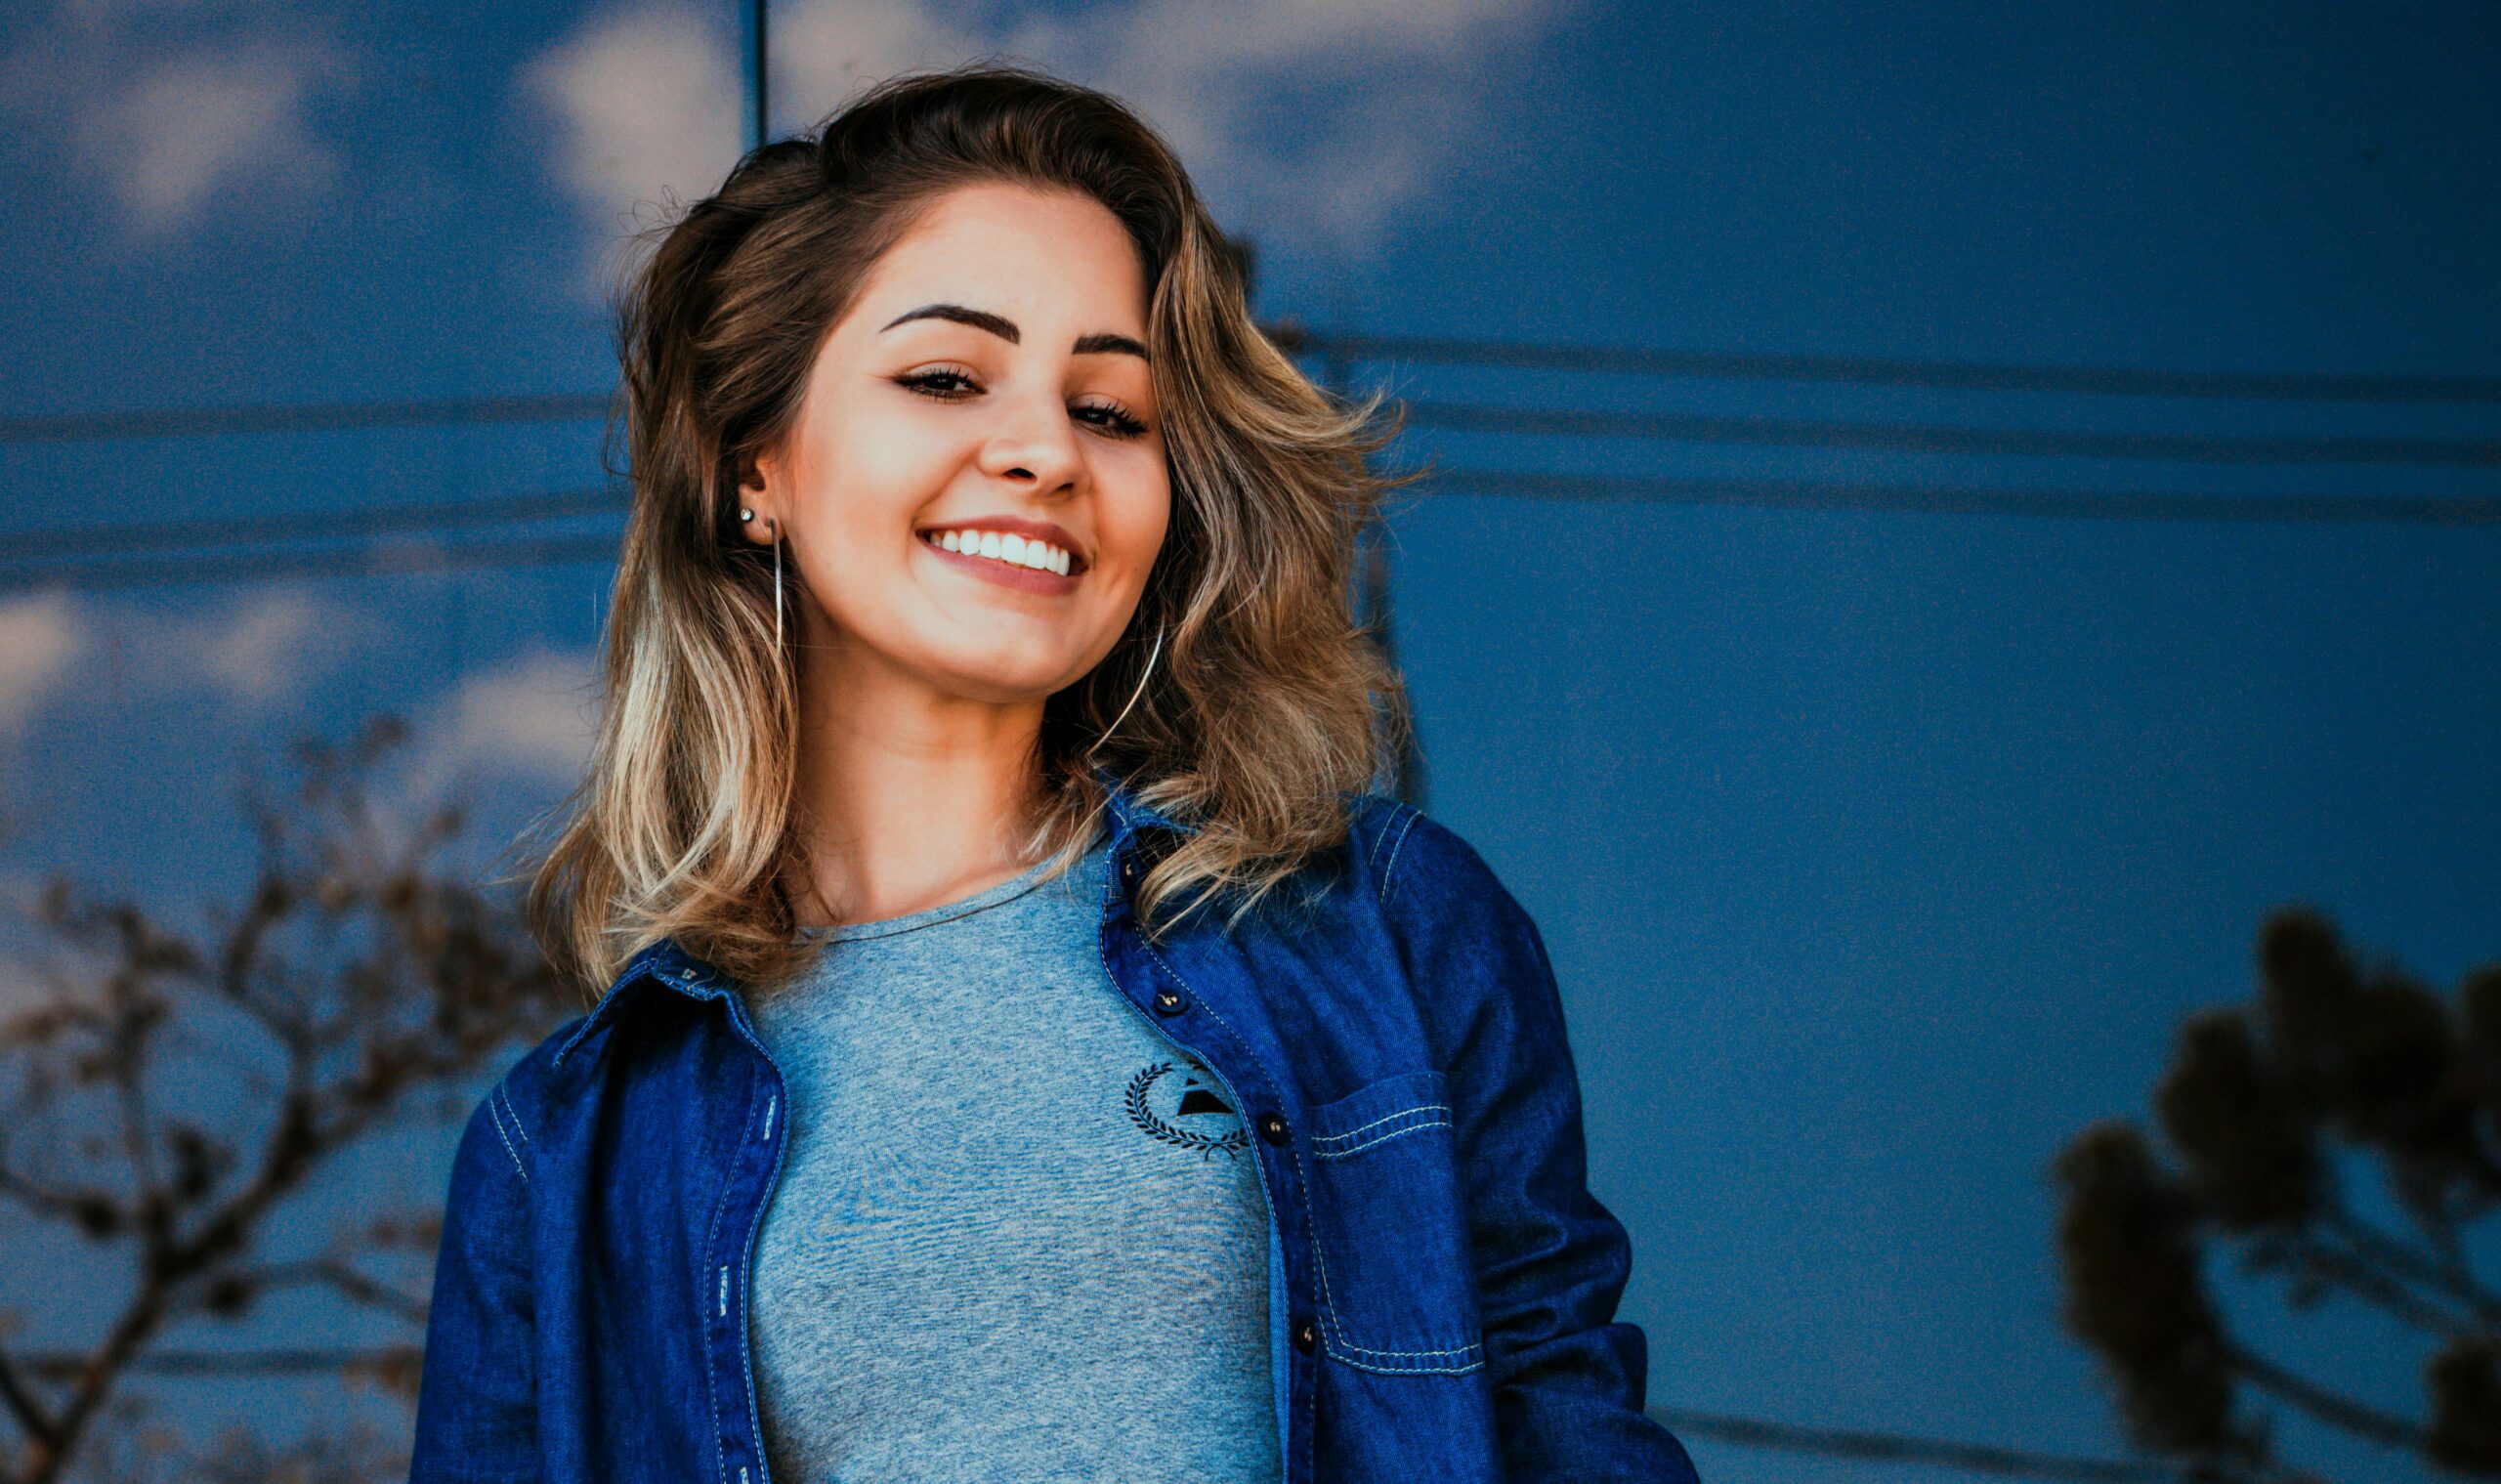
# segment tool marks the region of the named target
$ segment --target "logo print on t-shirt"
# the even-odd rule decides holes
[[[1192,1059],[1178,1065],[1168,1061],[1146,1066],[1129,1081],[1124,1099],[1132,1123],[1156,1139],[1187,1149],[1197,1149],[1205,1159],[1221,1149],[1229,1157],[1247,1145],[1248,1135],[1237,1114],[1223,1098],[1220,1085],[1205,1066]]]

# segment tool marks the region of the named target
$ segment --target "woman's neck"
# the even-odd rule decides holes
[[[807,878],[790,884],[800,926],[880,920],[946,904],[1011,878],[1035,863],[1019,854],[1039,781],[1036,766],[1042,702],[993,703],[942,694],[913,677],[883,673],[844,675],[802,687],[795,803]]]

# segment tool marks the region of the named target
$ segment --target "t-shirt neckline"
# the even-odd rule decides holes
[[[797,928],[797,937],[810,942],[846,942],[891,936],[954,921],[1015,900],[1044,884],[1042,878],[1051,862],[1048,857],[1017,875],[966,897],[903,915],[855,923]],[[1108,844],[1108,836],[1099,835],[1070,874],[1081,874]]]

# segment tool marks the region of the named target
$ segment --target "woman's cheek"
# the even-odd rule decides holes
[[[964,458],[954,445],[963,436],[961,425],[951,425],[908,405],[877,405],[873,408],[858,408],[836,422],[826,468],[848,472],[852,497],[873,506],[888,503],[922,503],[943,488],[947,472]]]
[[[1097,487],[1110,510],[1129,526],[1143,526],[1158,531],[1168,518],[1170,496],[1168,468],[1160,446],[1123,446],[1099,458],[1094,467]]]

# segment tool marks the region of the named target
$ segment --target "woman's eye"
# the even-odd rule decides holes
[[[895,376],[893,381],[916,393],[946,401],[959,401],[979,393],[981,388],[968,372],[954,367],[935,367]],[[1070,409],[1077,419],[1115,437],[1131,438],[1146,432],[1146,425],[1116,403],[1085,403]]]
[[[1080,419],[1121,437],[1134,437],[1146,431],[1145,425],[1117,404],[1085,404],[1073,409]]]
[[[935,368],[896,377],[897,383],[924,394],[950,399],[965,395],[979,389],[966,373],[951,368]]]

